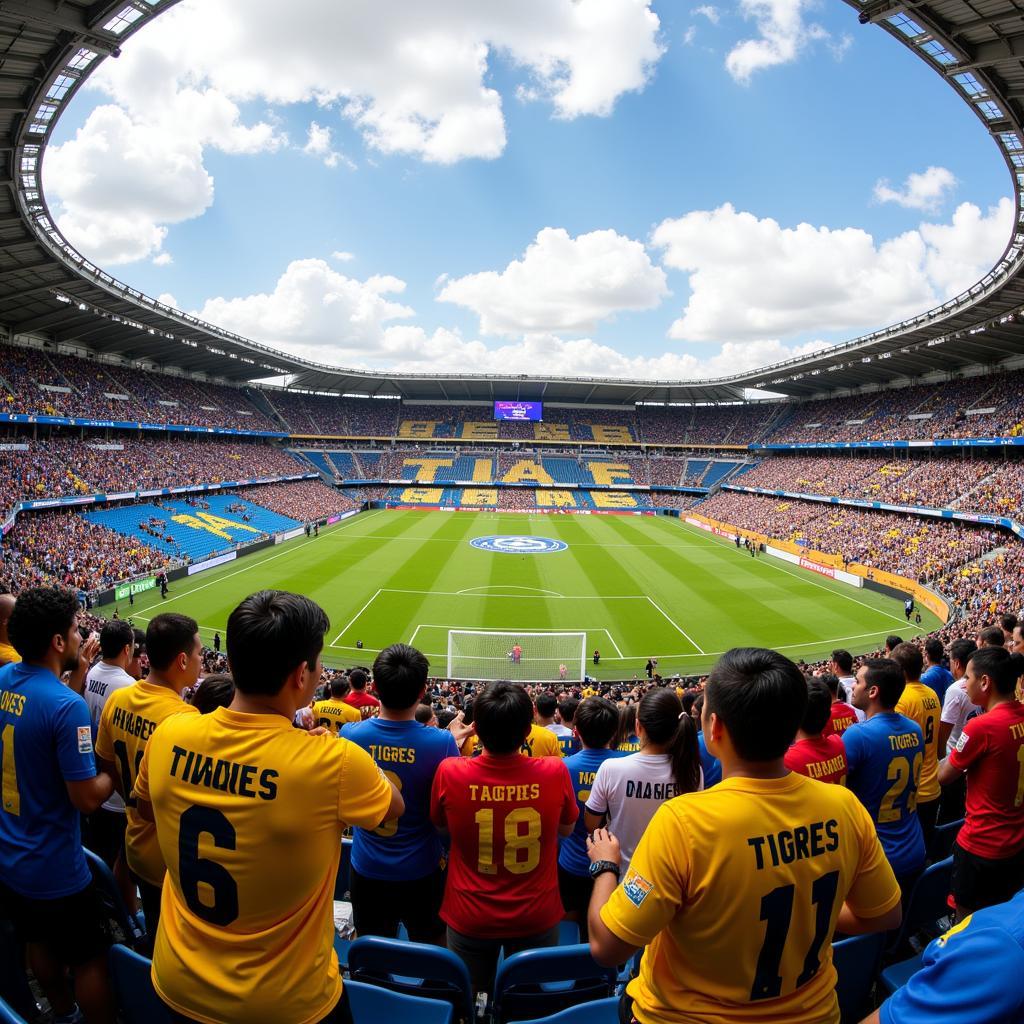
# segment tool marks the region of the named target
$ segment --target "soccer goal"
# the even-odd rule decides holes
[[[569,681],[583,681],[585,672],[587,634],[583,632],[508,632],[461,630],[448,631],[447,678],[460,680]]]

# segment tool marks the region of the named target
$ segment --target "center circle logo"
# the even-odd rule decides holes
[[[476,549],[497,553],[526,554],[536,554],[563,551],[569,546],[563,541],[529,535],[519,535],[497,536],[493,535],[475,538],[469,542]]]

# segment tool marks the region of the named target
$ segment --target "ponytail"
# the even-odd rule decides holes
[[[649,691],[640,702],[637,716],[651,742],[660,746],[666,746],[677,790],[681,793],[695,792],[700,786],[701,766],[695,724],[690,716],[683,711],[682,703],[673,690],[662,687]]]

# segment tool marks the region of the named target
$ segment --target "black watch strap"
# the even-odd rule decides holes
[[[606,860],[600,860],[592,863],[590,869],[590,873],[593,880],[605,873],[613,873],[617,880],[620,876],[620,867],[613,862]]]

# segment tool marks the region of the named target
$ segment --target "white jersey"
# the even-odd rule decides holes
[[[559,723],[553,722],[544,726],[558,738],[573,736],[573,731],[567,727]]]
[[[945,693],[941,715],[941,721],[952,726],[945,751],[946,755],[952,752],[958,741],[964,726],[968,720],[983,712],[982,709],[972,704],[967,694],[966,687],[966,676],[950,684]]]
[[[631,857],[653,815],[664,802],[679,795],[672,772],[671,760],[668,754],[652,754],[636,753],[624,757],[607,759],[599,767],[585,807],[594,814],[608,814],[608,828],[620,842],[622,878],[626,874]],[[703,790],[703,774],[701,770],[699,788]]]
[[[85,700],[89,706],[94,736],[97,732],[101,716],[106,702],[115,691],[135,684],[135,679],[118,666],[101,661],[92,667],[87,674],[84,693]],[[125,809],[123,799],[115,790],[103,805],[103,809],[123,814]]]

